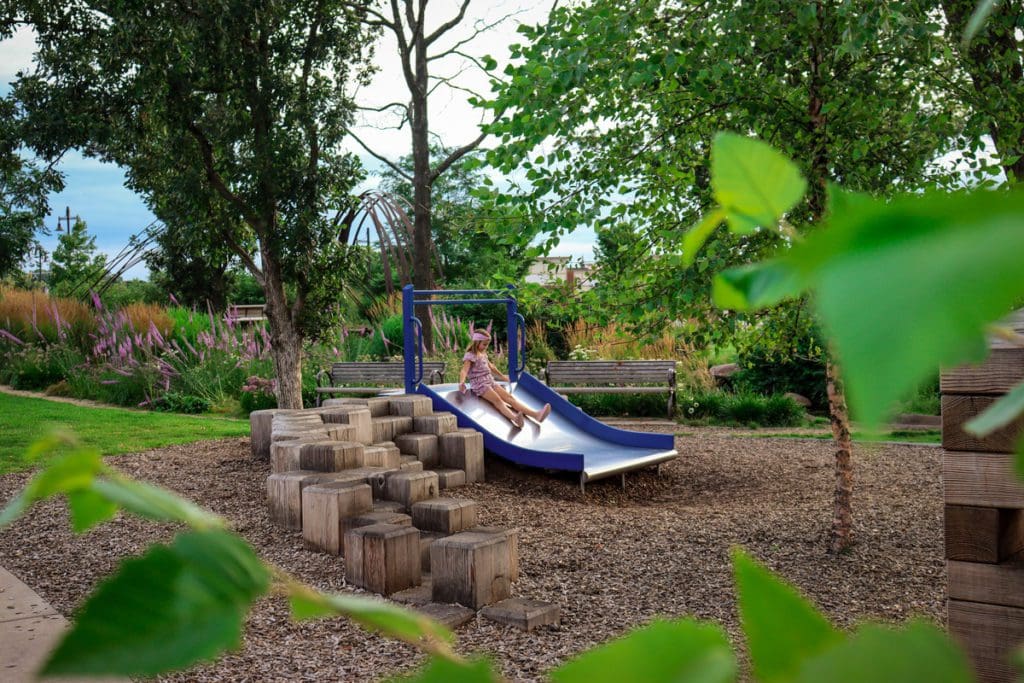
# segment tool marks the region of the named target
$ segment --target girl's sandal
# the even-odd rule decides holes
[[[550,415],[551,409],[551,405],[548,403],[542,408],[537,419],[537,423],[541,423]]]

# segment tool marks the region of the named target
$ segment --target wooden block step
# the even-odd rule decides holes
[[[370,411],[372,417],[380,417],[388,415],[390,398],[385,397],[353,398],[345,398],[343,397],[325,400],[322,405],[325,407],[346,406],[360,406],[366,408]]]
[[[998,396],[1008,393],[1014,386],[1024,380],[1024,349],[1006,344],[993,347],[987,360],[982,365],[956,367],[951,369],[944,369],[940,378],[940,389],[943,394],[991,395]]]
[[[1011,454],[953,452],[943,452],[943,479],[946,504],[1014,509],[1024,508],[1024,487],[1013,472]]]
[[[326,425],[345,425],[354,428],[354,432],[347,440],[355,441],[364,444],[371,444],[373,434],[371,421],[372,417],[369,409],[364,406],[351,405],[322,409],[321,417]]]
[[[394,441],[396,436],[413,431],[413,417],[393,416],[387,415],[372,418],[373,440],[374,443],[389,441]]]
[[[420,584],[421,570],[419,550],[419,531],[410,526],[386,524],[375,524],[349,530],[344,537],[344,550],[347,581],[353,585],[386,595]]]
[[[974,667],[979,682],[1008,682],[1016,679],[1016,672],[1011,662],[1013,653],[1018,644],[1024,640],[1024,609],[950,599],[947,603],[949,633],[963,646]]]
[[[981,603],[1002,605],[1012,607],[1024,608],[1024,565],[1014,562],[1008,562],[1000,564],[986,564],[973,562],[949,561],[947,565],[948,573],[948,597],[952,599]]]
[[[481,615],[493,621],[513,626],[525,631],[531,631],[541,626],[560,624],[560,606],[542,601],[523,598],[510,598],[491,605],[485,606],[481,611]]]
[[[409,430],[419,433],[424,433],[436,435],[440,435],[456,431],[458,427],[456,418],[454,414],[449,412],[438,412],[428,415],[417,416],[413,418],[413,429]]]
[[[996,563],[1024,554],[1024,511],[983,507],[946,505],[945,510],[945,542],[947,559],[971,562]]]
[[[337,473],[339,477],[350,477],[354,480],[357,480],[370,486],[375,499],[383,498],[386,487],[386,478],[392,474],[399,473],[398,469],[372,467],[362,467]]]
[[[421,462],[425,468],[431,468],[439,465],[438,444],[438,437],[434,434],[411,432],[395,436],[395,443],[402,454],[414,456]]]
[[[466,531],[434,541],[430,546],[431,558],[432,596],[436,602],[457,603],[476,609],[511,597],[512,572],[508,538],[496,533],[483,533]]]
[[[412,520],[410,516],[401,512],[372,510],[352,517],[346,518],[342,523],[342,528],[344,532],[355,528],[377,524],[389,524],[403,526],[412,526]]]
[[[404,394],[404,395],[389,397],[389,411],[391,415],[413,417],[432,414],[433,410],[432,400],[428,397],[414,394]]]
[[[431,531],[446,534],[454,534],[473,527],[477,526],[478,506],[476,502],[468,499],[444,498],[436,498],[415,503],[410,507],[414,526],[424,531]]]
[[[321,424],[321,427],[305,429],[306,428],[291,427],[281,430],[274,430],[271,435],[271,443],[306,438],[320,440],[326,440],[330,437],[327,431]]]
[[[358,441],[356,437],[358,432],[356,427],[352,425],[342,424],[331,424],[325,426],[327,432],[331,440],[340,441],[353,442]]]
[[[487,526],[477,526],[468,530],[472,532],[484,534],[493,534],[498,535],[507,540],[509,553],[508,565],[510,568],[511,579],[513,583],[519,580],[519,538],[518,529],[514,528]]]
[[[471,429],[461,429],[454,432],[447,433],[439,437],[439,456],[441,467],[450,468],[464,470],[467,484],[484,481],[484,456],[483,435]]]
[[[310,436],[272,443],[270,447],[270,468],[272,473],[288,472],[302,469],[300,463],[301,448],[308,443],[313,443],[321,440],[316,437]]]
[[[300,469],[329,472],[337,472],[345,470],[364,466],[364,445],[354,442],[319,441],[305,444],[300,447]]]
[[[404,507],[400,502],[380,499],[382,500],[375,500],[373,506],[373,512],[404,512]]]
[[[421,585],[391,594],[390,599],[400,603],[414,605],[424,605],[432,602],[431,591],[431,581],[429,576],[421,575]]]
[[[250,426],[252,457],[265,460],[270,457],[271,436],[273,419],[276,415],[291,412],[290,410],[274,408],[254,411],[249,414]]]
[[[414,456],[400,456],[401,463],[400,467],[402,471],[409,471],[411,472],[424,470],[423,463]]]
[[[474,619],[476,615],[475,611],[458,605],[433,603],[427,603],[429,604],[417,606],[415,610],[444,625],[452,631]]]
[[[400,502],[408,510],[415,503],[437,497],[439,487],[437,474],[427,471],[416,471],[393,474],[387,478],[385,495],[387,499]]]
[[[307,471],[292,471],[272,474],[267,478],[267,491],[269,514],[271,521],[288,529],[297,531],[302,529],[302,490],[310,485],[332,480],[333,474]]]
[[[302,492],[302,524],[303,538],[307,547],[337,555],[342,552],[346,519],[372,510],[372,492],[368,485],[349,482],[329,482],[308,486]]]
[[[445,468],[443,469],[436,469],[432,470],[439,476],[439,487],[441,491],[466,485],[466,471],[459,469],[453,469]]]
[[[401,464],[401,454],[397,446],[380,444],[382,445],[373,445],[364,447],[364,459],[365,465],[393,469],[399,468]]]
[[[1006,453],[1013,452],[1020,436],[1024,433],[1024,416],[1020,416],[1005,426],[981,437],[968,433],[964,428],[966,423],[990,407],[997,399],[996,397],[976,396],[942,395],[941,400],[942,422],[942,445],[946,450]]]

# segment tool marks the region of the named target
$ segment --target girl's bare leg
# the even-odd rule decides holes
[[[481,397],[494,405],[502,415],[515,424],[517,420],[517,414],[507,405],[505,401],[495,390],[501,387],[494,387],[485,392]]]
[[[493,389],[503,401],[509,404],[513,408],[538,421],[541,419],[542,410],[533,410],[521,403],[509,392],[503,387],[499,385],[495,385]]]

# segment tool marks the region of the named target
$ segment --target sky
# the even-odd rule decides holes
[[[66,207],[86,221],[100,251],[109,255],[118,253],[131,236],[143,230],[155,218],[140,197],[124,186],[125,176],[121,168],[70,152],[58,168],[65,174],[66,190],[50,196],[51,215],[44,222],[52,234],[40,241],[51,252],[56,243],[57,216],[64,216]],[[476,56],[488,54],[498,61],[500,71],[508,56],[508,46],[522,39],[515,29],[521,24],[543,23],[551,3],[536,4],[527,0],[476,0],[471,2],[465,20],[435,45],[438,51],[445,50],[455,42],[471,35],[475,27],[493,24],[503,17],[507,18],[460,49]],[[431,128],[448,146],[455,147],[470,141],[478,135],[482,116],[465,101],[470,95],[460,90],[439,88],[430,101]],[[378,45],[375,60],[380,69],[370,86],[356,92],[357,103],[367,107],[408,101],[393,36],[386,32]],[[410,135],[408,127],[398,130],[385,128],[395,120],[377,114],[366,114],[354,133],[379,154],[393,160],[410,153]],[[20,69],[30,69],[34,43],[31,32],[23,30],[10,39],[0,42],[0,94],[10,91],[9,83]],[[489,91],[486,76],[473,69],[462,70],[466,65],[459,57],[433,62],[432,73],[449,76],[457,74],[461,86],[484,93]],[[594,234],[588,230],[580,230],[564,239],[551,253],[590,261],[593,257]],[[454,0],[436,0],[429,5],[427,30],[456,15],[460,4]],[[384,165],[367,153],[353,140],[346,147],[361,158],[371,177],[359,190],[375,186],[379,181],[375,175]],[[129,271],[128,277],[146,277],[144,266]]]

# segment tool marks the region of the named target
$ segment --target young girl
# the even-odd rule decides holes
[[[488,359],[486,349],[490,341],[490,336],[482,330],[473,331],[470,345],[463,359],[463,364],[460,374],[459,391],[465,393],[467,377],[470,382],[470,390],[477,396],[485,399],[491,403],[518,428],[522,428],[524,424],[524,415],[528,415],[539,423],[544,421],[550,413],[551,405],[546,403],[540,411],[533,411],[513,397],[509,391],[494,382],[492,373],[507,382],[510,377],[501,373]]]

